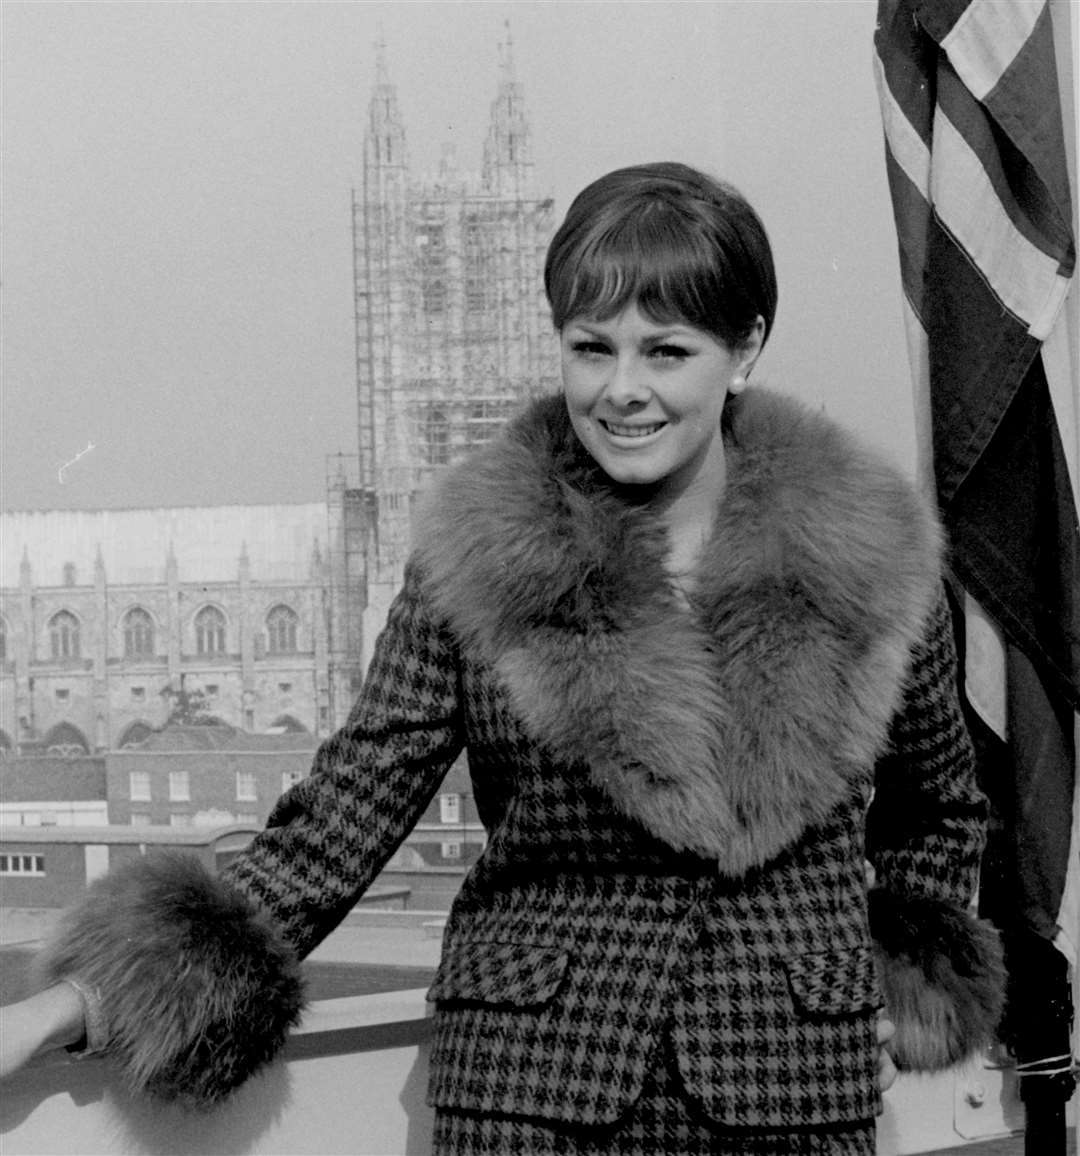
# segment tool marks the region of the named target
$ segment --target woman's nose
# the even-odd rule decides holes
[[[648,400],[649,389],[641,365],[634,358],[619,358],[613,363],[606,390],[608,400],[618,406],[628,406]]]

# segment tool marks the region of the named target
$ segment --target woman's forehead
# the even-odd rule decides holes
[[[567,319],[566,326],[594,332],[606,332],[628,328],[654,335],[698,332],[698,327],[682,317],[674,316],[657,317],[643,308],[639,301],[630,301],[613,311],[584,310]]]

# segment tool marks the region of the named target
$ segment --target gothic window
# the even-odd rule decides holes
[[[76,568],[73,562],[66,562],[63,567],[63,585],[66,587],[74,587],[76,584]]]
[[[435,465],[443,465],[448,463],[450,455],[450,424],[445,413],[438,408],[430,408],[425,415],[422,437],[422,444],[428,464]]]
[[[483,444],[491,439],[502,427],[513,413],[516,403],[511,400],[495,398],[477,401],[470,408],[467,420],[467,440],[470,447]]]
[[[154,624],[149,612],[137,606],[128,612],[124,620],[124,653],[127,658],[153,657],[154,652]]]
[[[267,620],[268,651],[272,654],[294,653],[297,649],[298,614],[286,605],[278,605],[269,612]]]
[[[5,731],[0,728],[0,757],[10,754],[12,750],[12,741]]]
[[[52,659],[56,660],[77,659],[80,655],[80,632],[79,623],[73,614],[67,611],[60,611],[53,616],[49,623],[49,629]]]
[[[124,732],[118,744],[121,749],[138,746],[154,732],[148,724],[141,722],[134,722]]]
[[[423,224],[418,227],[415,239],[423,311],[428,314],[440,314],[445,311],[447,302],[445,233],[442,224]]]
[[[487,312],[493,306],[494,296],[493,271],[481,221],[476,218],[468,218],[464,225],[465,301],[466,312],[475,314]]]
[[[51,729],[45,739],[46,753],[69,757],[74,757],[89,754],[89,745],[85,737],[79,729],[70,723],[61,723]]]
[[[195,618],[196,651],[199,656],[219,655],[225,653],[225,616],[217,607],[208,606],[199,611]]]
[[[269,728],[271,732],[297,733],[307,733],[307,728],[293,716],[288,714],[284,714],[275,719]]]

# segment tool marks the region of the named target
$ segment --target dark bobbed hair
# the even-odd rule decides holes
[[[556,331],[575,317],[611,318],[633,303],[657,323],[682,322],[709,333],[733,350],[749,339],[759,315],[764,319],[763,343],[771,330],[777,303],[777,285],[771,249],[762,221],[744,197],[733,187],[679,162],[662,162],[617,169],[591,183],[574,199],[548,250],[543,277]]]

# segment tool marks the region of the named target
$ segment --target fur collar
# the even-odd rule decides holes
[[[725,873],[741,874],[776,855],[840,803],[883,746],[910,655],[938,590],[940,546],[936,519],[907,482],[825,417],[779,395],[753,388],[734,401],[725,430],[728,478],[688,611],[680,604],[665,568],[667,533],[653,512],[618,495],[576,440],[559,396],[536,402],[502,437],[448,473],[417,521],[417,554],[429,597],[465,647],[495,669],[530,733],[560,759],[587,764],[593,779],[621,809],[674,848],[715,858]]]

